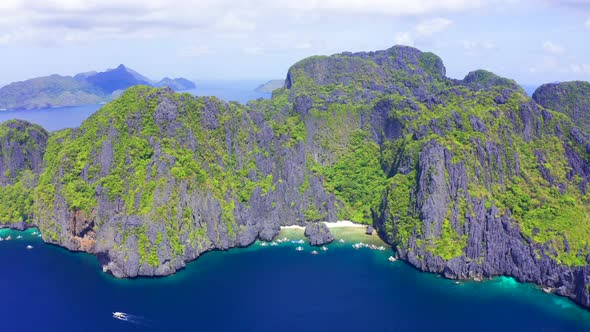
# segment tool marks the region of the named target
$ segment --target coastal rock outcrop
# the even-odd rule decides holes
[[[330,230],[326,224],[321,222],[316,222],[310,223],[305,227],[304,235],[309,239],[311,246],[321,246],[333,242],[334,238]]]

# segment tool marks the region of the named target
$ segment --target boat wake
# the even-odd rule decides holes
[[[144,317],[121,312],[113,312],[113,318],[127,322],[138,325],[146,326],[150,324],[150,320]]]

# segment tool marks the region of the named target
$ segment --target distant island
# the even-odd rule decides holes
[[[195,88],[195,83],[184,78],[178,78],[172,79],[167,77],[157,82],[152,80],[121,64],[114,69],[109,69],[103,72],[93,71],[70,76],[53,75],[35,78],[24,81],[12,83],[0,88],[0,110],[29,110],[53,107],[73,106],[106,102],[118,97],[125,89],[137,85],[146,85],[156,87],[169,87],[176,91],[183,91]]]
[[[284,84],[284,80],[271,80],[259,86],[255,89],[256,92],[265,93],[271,93],[275,90],[283,87]]]

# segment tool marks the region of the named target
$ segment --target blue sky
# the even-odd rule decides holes
[[[0,5],[0,84],[55,73],[69,75],[94,69],[102,70],[124,64],[151,78],[158,79],[164,76],[183,76],[193,79],[264,79],[284,78],[288,67],[296,61],[311,55],[336,53],[344,51],[366,51],[384,49],[397,44],[411,45],[425,51],[431,51],[441,56],[451,77],[461,78],[471,70],[484,68],[526,84],[571,80],[590,80],[590,0],[271,0],[1,0]]]

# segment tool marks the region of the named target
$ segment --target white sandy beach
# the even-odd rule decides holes
[[[352,223],[354,222],[347,220],[343,220],[341,221],[334,222],[328,223],[330,222],[325,222],[328,228],[338,228],[343,227],[349,228],[353,227],[356,228],[363,228],[367,226],[363,224]],[[292,225],[288,226],[281,226],[280,229],[304,229],[305,227],[297,225]]]
[[[364,228],[368,225],[353,223],[352,221],[346,220],[341,220],[343,221],[339,221],[331,223],[326,222],[325,224],[329,227],[328,228],[348,227],[360,228]]]

